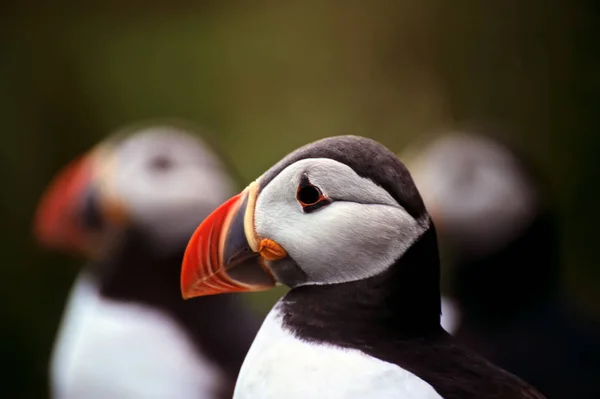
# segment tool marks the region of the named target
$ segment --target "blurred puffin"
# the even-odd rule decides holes
[[[190,240],[184,258],[181,277],[182,293],[185,298],[222,293],[265,290],[279,283],[292,288],[274,307],[264,322],[242,366],[233,398],[446,398],[544,398],[534,388],[459,345],[440,326],[439,262],[435,228],[407,169],[393,153],[376,141],[356,136],[337,136],[315,142],[292,152],[237,195],[223,204],[200,225]]]
[[[243,305],[238,296],[225,296],[189,302],[182,301],[179,289],[180,267],[186,244],[198,223],[233,192],[233,183],[221,160],[204,142],[176,126],[151,126],[139,129],[130,128],[111,137],[65,168],[48,188],[39,205],[35,221],[35,234],[40,244],[48,248],[82,254],[90,260],[76,280],[64,313],[51,361],[51,389],[53,398],[210,398],[231,397],[237,373],[261,323]]]
[[[455,133],[441,136],[406,151],[414,180],[437,227],[445,259],[449,259],[445,270],[448,296],[443,298],[442,325],[461,342],[493,362],[527,381],[551,398],[600,398],[600,341],[576,316],[560,289],[560,257],[557,219],[544,183],[538,174],[516,150],[497,140],[476,134]]]

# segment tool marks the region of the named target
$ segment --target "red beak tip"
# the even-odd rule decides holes
[[[59,247],[66,249],[74,249],[78,250],[84,246],[83,234],[75,221],[72,213],[74,205],[90,179],[90,171],[89,158],[86,154],[66,165],[54,178],[42,195],[38,203],[33,220],[33,235],[38,245],[50,249],[55,249]]]
[[[219,207],[198,226],[188,242],[183,259],[181,273],[181,289],[183,298],[188,299],[200,296],[204,296],[227,292],[227,284],[221,280],[228,280],[225,274],[218,271],[221,267],[220,263],[219,244],[224,223],[229,213],[238,206],[241,194],[238,194]],[[218,288],[213,284],[217,284]]]
[[[193,297],[191,287],[193,285],[189,283],[190,279],[185,277],[184,278],[185,274],[182,273],[181,290],[182,297],[186,300],[189,299]]]

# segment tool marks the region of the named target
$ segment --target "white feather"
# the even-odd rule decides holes
[[[215,365],[200,357],[187,336],[167,315],[146,306],[123,303],[105,299],[98,294],[97,288],[90,277],[83,273],[78,277],[69,299],[61,325],[51,362],[52,394],[54,398],[102,399],[109,398],[213,398],[222,377]]]
[[[427,383],[413,374],[393,364],[369,356],[357,350],[350,350],[328,345],[322,345],[303,341],[282,327],[280,315],[277,304],[265,320],[242,366],[234,394],[234,399],[287,399],[326,398],[331,399],[366,398],[441,399],[440,395]]]

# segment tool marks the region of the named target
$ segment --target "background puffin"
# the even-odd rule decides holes
[[[600,343],[594,327],[586,324],[560,290],[560,244],[556,210],[546,191],[547,185],[536,170],[516,150],[497,140],[474,134],[455,133],[443,135],[412,149],[410,168],[432,218],[436,224],[445,255],[445,292],[442,325],[460,341],[495,363],[526,380],[550,398],[600,398]]]
[[[186,298],[220,293],[264,290],[280,283],[292,288],[275,306],[265,320],[243,364],[235,391],[234,398],[303,398],[316,396],[331,398],[543,398],[534,388],[456,343],[440,326],[439,262],[435,229],[408,171],[394,154],[377,142],[357,136],[339,136],[321,140],[303,147],[288,155],[245,189],[213,212],[199,227],[191,238],[185,253],[181,277],[182,294]]]
[[[50,186],[41,200],[35,220],[35,233],[40,244],[48,248],[82,254],[91,259],[76,280],[66,306],[51,360],[51,396],[58,398],[207,398],[231,397],[239,368],[260,324],[236,296],[222,296],[191,302],[182,301],[179,289],[180,266],[187,241],[199,222],[232,193],[233,183],[220,159],[203,141],[174,126],[156,126],[139,129],[127,129],[111,137],[65,168]]]

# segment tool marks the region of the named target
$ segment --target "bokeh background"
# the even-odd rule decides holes
[[[0,172],[2,178],[0,252],[1,372],[0,397],[42,398],[47,396],[47,361],[64,302],[81,261],[37,249],[31,237],[31,222],[37,199],[52,176],[61,166],[122,125],[150,118],[185,118],[209,129],[214,140],[226,151],[241,177],[240,189],[293,148],[322,137],[345,133],[371,136],[398,152],[419,136],[451,129],[482,129],[515,144],[548,174],[562,217],[564,285],[581,309],[600,320],[600,269],[597,264],[600,142],[600,6],[591,2],[531,0],[478,1],[458,0],[313,2],[309,1],[155,1],[52,2],[4,1],[0,5]],[[266,312],[281,291],[247,295],[254,306]]]

